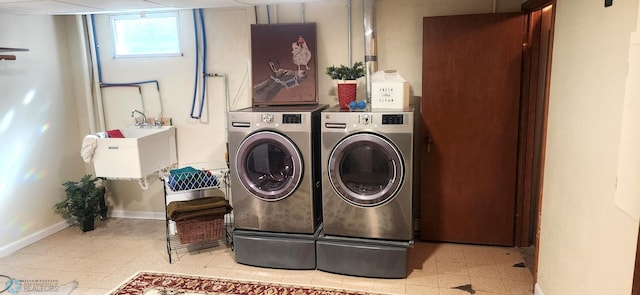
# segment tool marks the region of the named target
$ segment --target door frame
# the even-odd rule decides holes
[[[634,270],[632,285],[632,295],[640,295],[640,233],[638,236],[638,240],[636,248],[636,254]]]
[[[519,163],[516,199],[517,210],[516,215],[516,247],[526,247],[533,244],[535,249],[533,270],[534,284],[537,280],[538,258],[539,254],[540,220],[545,161],[545,157],[548,116],[549,92],[550,86],[556,4],[557,0],[527,0],[522,4],[521,9],[529,17],[529,24],[533,19],[541,17],[540,13],[544,7],[551,7],[551,20],[548,45],[544,93],[542,109],[538,109],[536,105],[537,90],[535,86],[539,83],[538,78],[538,66],[540,62],[540,40],[541,34],[540,30],[533,30],[529,27],[522,67],[522,95],[520,131],[522,135],[519,139],[521,143],[518,158]],[[542,120],[540,142],[535,142],[535,122],[536,116]],[[535,145],[540,145],[539,163],[534,163]],[[537,200],[537,208],[531,213],[533,200]],[[533,195],[533,189],[532,185],[536,185],[537,194]],[[534,176],[540,180],[536,184],[532,183]],[[534,169],[534,164],[539,164],[538,170]],[[531,233],[532,227],[535,232]]]

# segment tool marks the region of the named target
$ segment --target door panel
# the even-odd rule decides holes
[[[522,44],[524,33],[524,17],[519,14],[485,14],[423,18],[423,92],[422,113],[425,135],[422,152],[421,239],[428,240],[513,246],[514,236],[518,122]]]
[[[334,148],[329,157],[328,169],[329,182],[342,199],[355,206],[372,207],[381,205],[392,200],[403,185],[404,175],[403,159],[400,153],[392,143],[380,136],[368,133],[359,133],[347,137],[339,142]]]
[[[236,163],[236,171],[238,171],[240,184],[249,192],[258,199],[265,201],[277,201],[286,198],[294,192],[300,183],[302,178],[302,157],[294,143],[284,136],[278,133],[269,131],[260,131],[249,136],[241,143],[238,149]]]

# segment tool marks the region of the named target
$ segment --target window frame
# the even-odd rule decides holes
[[[142,58],[165,57],[176,57],[183,56],[182,36],[180,22],[180,12],[176,10],[174,11],[148,12],[140,13],[132,13],[110,14],[109,17],[109,22],[111,29],[113,44],[113,59],[130,58]],[[118,54],[118,30],[116,24],[119,20],[137,20],[148,19],[150,18],[172,18],[175,20],[177,51],[171,52],[148,52],[134,53]]]

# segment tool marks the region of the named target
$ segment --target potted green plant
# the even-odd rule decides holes
[[[356,62],[351,66],[342,65],[338,66],[330,66],[326,68],[326,73],[329,77],[337,82],[337,88],[339,103],[341,108],[348,108],[349,103],[355,100],[356,96],[357,84],[356,79],[365,76],[365,70],[363,62]]]
[[[63,184],[66,194],[66,198],[55,205],[55,210],[66,218],[75,218],[80,225],[83,232],[90,231],[95,229],[95,218],[99,215],[106,215],[105,209],[106,209],[104,198],[105,194],[105,187],[96,184],[100,179],[89,174],[84,176],[78,181],[68,181]]]
[[[351,66],[342,65],[338,66],[329,66],[326,70],[326,74],[330,76],[331,79],[336,80],[348,81],[349,80],[355,80],[359,78],[364,76],[365,74],[364,64],[361,62],[356,62]]]

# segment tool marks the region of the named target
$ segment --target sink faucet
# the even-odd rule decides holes
[[[131,113],[131,117],[134,118],[134,124],[135,126],[139,126],[141,127],[147,125],[146,121],[146,117],[145,114],[139,111],[134,109]],[[138,114],[142,115],[142,122],[138,122],[138,121],[134,116],[135,113],[140,113]]]

